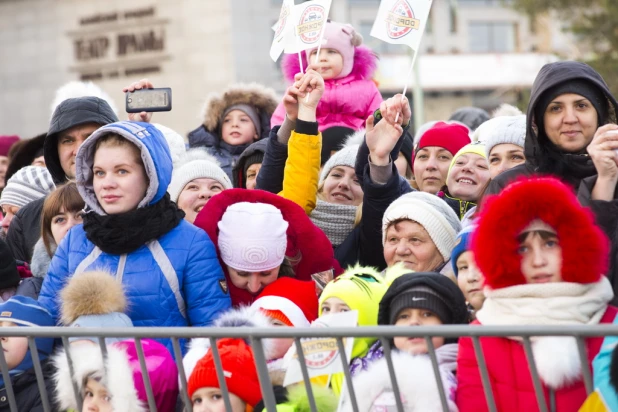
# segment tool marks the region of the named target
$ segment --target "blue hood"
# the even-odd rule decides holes
[[[76,179],[78,189],[87,206],[100,215],[105,215],[104,211],[98,202],[93,189],[93,175],[92,170],[94,158],[94,150],[98,139],[110,133],[118,134],[137,146],[141,152],[141,156],[149,182],[149,186],[143,200],[139,203],[138,208],[154,204],[163,198],[171,181],[172,169],[172,161],[168,145],[162,133],[153,124],[138,122],[123,121],[110,124],[97,129],[80,147],[76,156]]]

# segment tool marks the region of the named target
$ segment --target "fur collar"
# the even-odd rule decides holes
[[[371,79],[376,71],[378,58],[376,54],[372,50],[365,46],[359,46],[355,48],[354,60],[354,64],[351,74],[342,79],[334,79],[340,82],[347,78],[358,79]],[[300,72],[300,65],[298,59],[298,54],[285,54],[282,60],[281,65],[282,71],[287,82],[292,83],[295,75]],[[302,54],[304,69],[307,65],[307,58],[306,53],[304,50]]]
[[[428,355],[413,355],[393,350],[392,359],[398,385],[406,412],[417,411],[415,412],[441,410],[441,402],[431,361]],[[354,380],[354,387],[360,412],[371,412],[384,409],[377,409],[376,400],[384,398],[386,394],[391,394],[393,386],[391,382],[386,359],[382,358],[370,365],[367,371],[360,373]],[[439,365],[442,381],[447,399],[449,411],[457,411],[454,400],[456,380],[452,372],[453,361],[443,362],[439,360]],[[352,406],[349,401],[347,393],[344,393],[342,412],[352,411]],[[457,345],[453,345],[457,350]]]
[[[112,396],[112,404],[115,412],[144,412],[149,409],[140,401],[133,380],[133,373],[126,354],[122,349],[112,346],[107,347],[108,354],[106,360],[105,369],[99,346],[95,345],[79,345],[70,347],[71,355],[74,371],[73,377],[71,375],[65,349],[63,349],[52,358],[57,370],[54,377],[57,399],[61,410],[71,409],[78,410],[73,390],[73,383],[82,394],[85,379],[92,375],[102,379],[103,383],[107,388]]]
[[[30,265],[33,276],[39,278],[44,278],[47,273],[52,259],[45,248],[42,237],[37,242],[34,247]],[[55,253],[57,247],[53,240],[50,245],[52,250],[52,257]]]

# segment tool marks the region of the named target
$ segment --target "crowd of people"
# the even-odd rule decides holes
[[[282,98],[260,84],[237,84],[206,98],[202,123],[185,138],[170,128],[152,122],[152,113],[135,113],[120,121],[110,98],[91,84],[73,82],[57,90],[48,131],[31,139],[0,136],[0,205],[3,214],[0,253],[0,327],[76,326],[83,327],[309,327],[318,318],[355,310],[358,326],[519,325],[590,325],[615,323],[618,303],[618,103],[599,74],[586,64],[570,61],[545,64],[534,82],[526,114],[505,104],[491,115],[479,108],[461,108],[448,119],[432,121],[412,131],[410,103],[402,94],[383,100],[373,79],[378,59],[349,24],[327,22],[322,48],[302,53],[304,73],[295,54],[283,57],[282,70],[289,85]],[[147,411],[149,402],[138,355],[141,351],[157,411],[184,410],[172,339],[143,339],[139,348],[134,341],[107,337],[105,357],[96,338],[72,338],[67,348],[48,338],[36,338],[36,355],[25,337],[6,337],[1,339],[15,401],[19,411],[43,411],[34,360],[40,362],[52,410],[91,411]],[[522,337],[481,337],[480,344],[497,410],[618,411],[618,356],[612,356],[617,338],[585,338],[587,361],[583,366],[573,337],[533,337],[531,346],[546,405],[540,408]],[[360,411],[395,410],[394,391],[384,353],[391,352],[405,411],[442,410],[441,388],[449,411],[489,411],[475,347],[470,337],[433,339],[396,337],[385,347],[379,337],[355,338],[348,366]],[[251,340],[228,338],[216,342],[232,412],[265,410]],[[189,397],[194,411],[226,411],[209,339],[180,340]],[[304,384],[282,386],[295,349],[292,339],[266,339],[262,345],[279,410],[310,411]],[[318,411],[354,410],[343,372],[310,379]],[[595,392],[587,394],[581,368],[593,372]],[[438,388],[428,352],[435,349],[442,385]],[[155,86],[145,78],[123,89],[123,93]],[[8,410],[7,382],[1,381],[0,410]]]

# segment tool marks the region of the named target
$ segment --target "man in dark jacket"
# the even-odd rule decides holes
[[[77,151],[81,145],[95,130],[104,125],[118,121],[117,117],[107,102],[97,97],[89,96],[88,97],[72,98],[63,101],[54,111],[44,145],[44,156],[47,167],[56,185],[62,184],[75,177],[75,158]],[[23,206],[13,218],[7,238],[7,242],[15,259],[30,262],[33,249],[41,234],[40,222],[43,205],[45,197]]]

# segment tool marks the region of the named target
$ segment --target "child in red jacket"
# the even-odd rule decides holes
[[[477,265],[485,277],[485,301],[475,323],[503,326],[518,325],[588,325],[612,322],[618,310],[608,304],[613,297],[612,287],[604,274],[607,268],[608,240],[594,222],[593,216],[579,204],[572,190],[556,179],[534,177],[518,181],[507,187],[500,195],[489,198],[483,206],[472,242],[472,247]],[[542,337],[531,337],[534,358],[548,410],[577,411],[587,397],[575,338],[569,337]],[[539,411],[529,365],[521,339],[515,336],[506,338],[487,337],[480,340],[497,409],[501,411]],[[478,365],[470,337],[459,340],[457,406],[461,412],[488,410]],[[590,369],[592,360],[600,348],[603,338],[590,338],[585,341],[588,358],[585,367]]]

